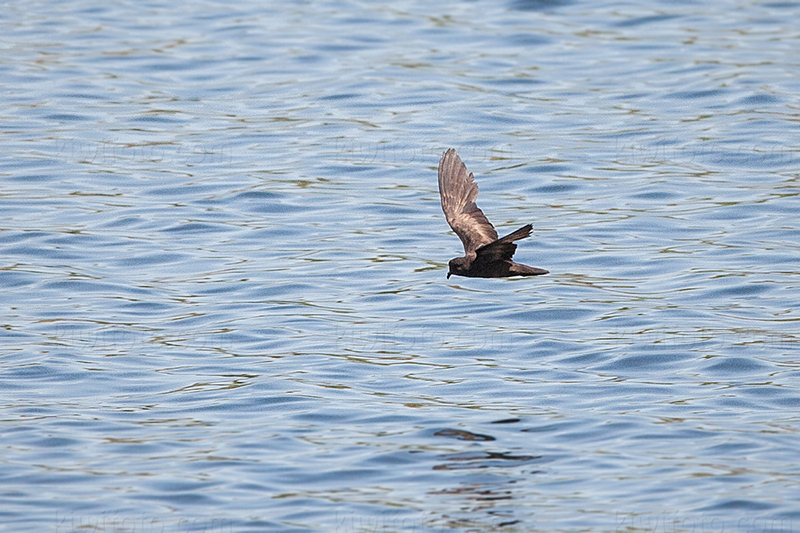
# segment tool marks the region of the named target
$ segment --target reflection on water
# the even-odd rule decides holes
[[[0,236],[4,399],[3,522],[16,531],[792,531],[800,528],[792,494],[798,423],[797,141],[794,3],[772,3],[721,10],[709,5],[620,5],[546,1],[490,3],[262,6],[258,3],[110,6],[39,3],[8,8],[0,18],[4,100]],[[535,227],[515,258],[551,270],[543,279],[446,279],[447,261],[461,251],[441,212],[435,175],[439,156],[455,147],[481,185],[481,205],[499,228]]]

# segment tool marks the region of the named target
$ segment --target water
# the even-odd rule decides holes
[[[0,285],[2,289],[0,528],[7,531],[382,531],[682,531],[799,531],[800,402],[798,181],[799,3],[628,3],[533,1],[431,3],[123,3],[104,5],[80,1],[9,3],[1,15]],[[535,232],[517,251],[517,260],[552,271],[547,277],[503,280],[445,279],[448,260],[462,253],[439,208],[435,166],[445,148],[456,147],[482,187],[479,204],[503,234],[531,221]]]

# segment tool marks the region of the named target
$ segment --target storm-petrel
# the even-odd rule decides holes
[[[465,249],[465,256],[452,259],[449,263],[448,279],[451,275],[490,278],[517,276],[530,276],[548,274],[547,270],[536,268],[513,262],[512,257],[517,247],[514,241],[528,237],[532,229],[532,224],[526,225],[506,236],[499,238],[495,229],[475,202],[478,194],[478,189],[472,173],[468,173],[467,169],[454,149],[448,149],[442,156],[438,170],[438,178],[442,209],[448,223],[461,240]]]

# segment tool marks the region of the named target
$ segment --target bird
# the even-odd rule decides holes
[[[462,241],[466,255],[449,260],[448,280],[451,275],[484,278],[497,278],[515,276],[532,276],[548,274],[548,270],[527,266],[511,260],[517,247],[515,241],[527,238],[532,230],[532,225],[528,224],[501,238],[482,211],[475,203],[478,193],[478,188],[473,174],[469,172],[455,150],[451,148],[443,152],[438,169],[438,182],[442,209],[449,225]]]

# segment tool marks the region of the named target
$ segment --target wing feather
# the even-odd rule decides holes
[[[442,208],[448,223],[461,240],[468,255],[481,247],[499,240],[495,229],[475,203],[478,193],[478,188],[472,173],[468,173],[467,169],[454,149],[449,149],[443,155],[440,161],[438,172],[439,189]]]
[[[532,224],[528,224],[507,235],[483,246],[476,250],[476,262],[491,262],[507,260],[511,260],[517,247],[514,241],[526,238],[530,235],[532,228]]]

